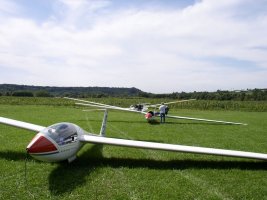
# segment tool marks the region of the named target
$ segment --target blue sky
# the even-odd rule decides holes
[[[135,0],[131,1],[121,0],[0,0],[0,83],[7,83],[50,86],[99,86],[122,87],[136,87],[144,91],[158,93],[163,93],[187,91],[202,91],[229,90],[253,88],[267,88],[267,0],[261,0],[165,0]]]

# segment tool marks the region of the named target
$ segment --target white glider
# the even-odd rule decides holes
[[[128,147],[141,148],[159,150],[172,151],[190,153],[205,154],[227,156],[256,159],[263,160],[267,160],[267,154],[232,150],[221,149],[201,147],[190,146],[174,144],[159,143],[146,141],[141,141],[124,139],[105,137],[105,132],[107,120],[107,111],[106,109],[104,116],[100,133],[99,135],[87,132],[75,124],[66,122],[57,123],[48,127],[41,126],[8,118],[0,117],[0,123],[25,129],[38,132],[37,134],[28,145],[26,149],[31,156],[38,160],[49,162],[56,162],[66,160],[70,162],[74,160],[78,151],[80,150],[85,143],[102,144],[121,146]]]
[[[118,107],[119,106],[113,106],[111,105],[98,103],[84,100],[72,98],[64,97],[65,98],[71,100],[77,101],[83,103],[75,103],[78,105],[93,107],[109,109],[114,110],[126,111],[131,112],[139,113],[144,114],[145,117],[148,122],[154,122],[156,117],[160,117],[159,116],[156,112],[150,111],[147,112],[143,111],[139,111],[134,109]],[[218,120],[207,119],[190,117],[180,116],[167,115],[164,117],[168,118],[179,119],[188,120],[199,121],[217,123],[227,124],[238,125],[248,125],[244,123],[234,122],[233,122]],[[174,103],[190,101],[194,100],[196,99],[188,99],[190,100],[185,100],[172,102],[164,103],[166,104],[170,104]],[[149,106],[156,107],[160,105],[161,104],[157,104],[153,105],[151,105]]]

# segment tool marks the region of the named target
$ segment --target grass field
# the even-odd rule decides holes
[[[267,199],[267,162],[261,161],[237,158],[179,153],[147,150],[87,144],[78,154],[78,159],[69,165],[65,162],[59,163],[46,163],[27,158],[25,148],[35,134],[29,131],[3,125],[0,125],[0,199],[147,199]],[[108,136],[124,138],[178,144],[190,145],[267,153],[267,112],[222,111],[183,109],[171,109],[170,114],[232,121],[248,123],[249,126],[225,125],[168,119],[168,123],[161,125],[155,125],[147,124],[142,115],[113,111],[109,112],[107,131]],[[0,103],[0,116],[12,118],[45,126],[64,121],[75,123],[88,131],[98,133],[101,125],[103,112],[99,111],[89,112],[82,112],[80,108],[67,103],[62,106],[56,106],[50,98],[51,105],[15,105],[8,102]]]

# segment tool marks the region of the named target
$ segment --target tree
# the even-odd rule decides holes
[[[12,95],[12,96],[23,97],[33,97],[34,96],[32,92],[28,91],[15,91]]]
[[[36,97],[51,97],[52,96],[49,92],[42,90],[41,91],[37,91],[35,94]]]

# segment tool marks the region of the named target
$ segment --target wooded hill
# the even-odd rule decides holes
[[[32,96],[41,97],[50,97],[55,96],[60,97],[64,96],[83,97],[91,97],[120,96],[138,96],[142,91],[136,88],[123,88],[101,87],[61,87],[39,86],[19,85],[11,84],[0,84],[0,95],[7,96],[23,96],[34,97]]]
[[[92,87],[60,87],[38,86],[19,85],[11,84],[0,84],[0,96],[12,96],[45,97],[61,97],[65,96],[82,98],[91,97],[95,98],[108,97],[136,97],[159,98],[186,99],[191,99],[191,98],[203,100],[227,100],[250,101],[267,101],[267,89],[252,89],[233,91],[228,91],[218,90],[214,92],[209,92],[205,91],[201,92],[175,92],[167,94],[156,94],[144,92],[139,89],[132,87],[133,88]]]

